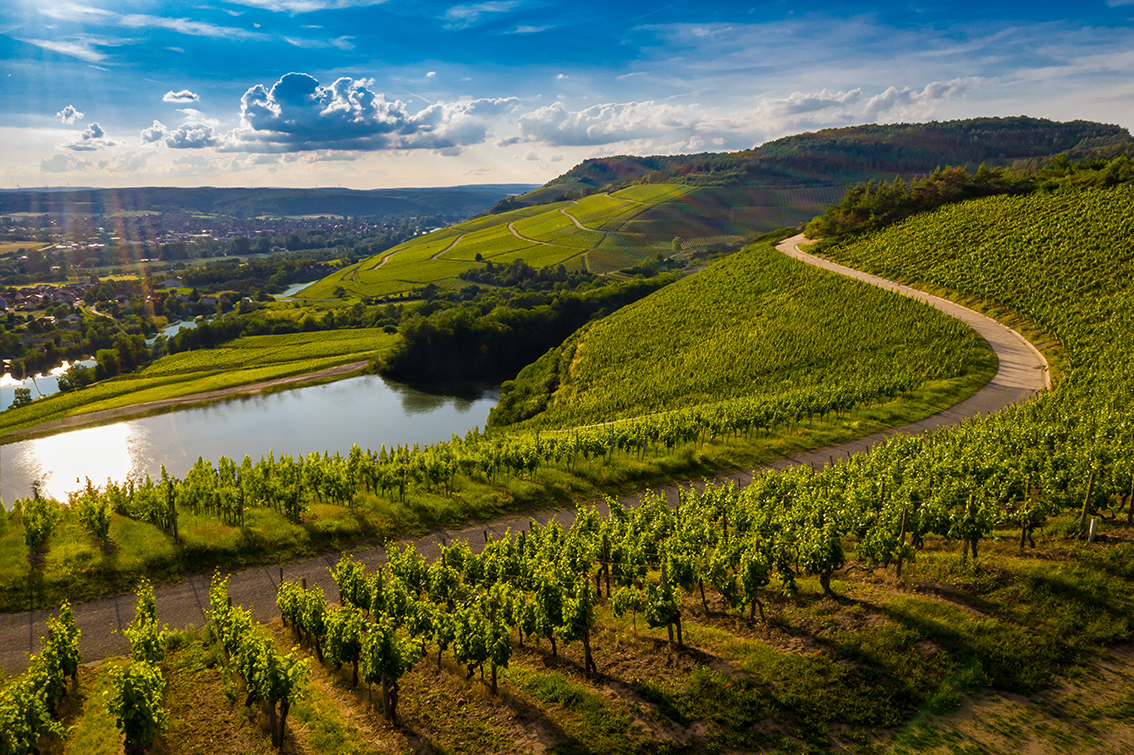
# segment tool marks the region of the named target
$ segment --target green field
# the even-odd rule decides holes
[[[77,392],[48,396],[21,408],[0,413],[0,435],[63,418],[154,401],[189,396],[204,392],[299,375],[346,363],[371,360],[392,346],[397,337],[377,328],[278,335],[253,336],[237,339],[215,349],[189,351],[163,357],[142,371],[99,383]]]
[[[632,186],[609,195],[595,194],[572,201],[562,201],[481,217],[413,239],[351,267],[337,272],[302,291],[301,296],[317,299],[331,298],[340,287],[349,296],[388,296],[412,291],[430,283],[451,287],[460,273],[488,262],[507,264],[519,259],[536,268],[562,264],[604,275],[672,254],[675,236],[692,247],[699,240],[727,237],[740,239],[793,224],[807,211],[821,212],[828,190],[799,190],[785,200],[783,192],[720,188],[693,188],[671,184]]]
[[[42,249],[50,244],[42,242],[30,240],[26,241],[8,241],[0,242],[0,256],[11,254],[23,249],[31,250]]]
[[[915,382],[955,377],[962,362],[974,368],[986,357],[970,353],[975,344],[971,329],[950,317],[903,297],[817,269],[784,256],[765,243],[748,248],[584,328],[505,385],[500,406],[489,422],[495,425],[512,415],[513,407],[526,416],[543,404],[547,408],[524,423],[528,427],[571,427],[651,414],[737,398],[749,398],[817,387],[839,388],[868,382],[877,375],[909,374]]]

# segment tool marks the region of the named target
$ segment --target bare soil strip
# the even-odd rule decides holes
[[[994,379],[968,399],[931,417],[835,446],[781,459],[760,469],[719,475],[713,482],[747,485],[757,473],[811,464],[820,469],[825,463],[863,453],[897,435],[914,435],[992,413],[1028,399],[1051,386],[1045,358],[1018,333],[986,316],[939,298],[799,252],[798,245],[806,241],[800,235],[781,243],[780,250],[801,260],[926,301],[973,326],[987,340],[999,359],[999,369]],[[331,552],[310,560],[279,566],[253,567],[232,573],[229,590],[234,602],[250,610],[257,621],[266,622],[278,617],[274,596],[281,578],[291,580],[306,579],[309,586],[321,585],[328,595],[338,594],[329,571],[342,554]],[[81,654],[86,661],[127,652],[129,648],[122,631],[133,616],[135,599],[132,594],[74,605],[76,621],[82,631]],[[486,538],[528,527],[532,519],[544,525],[554,518],[567,528],[575,518],[575,511],[547,509],[515,515],[453,531],[440,530],[413,541],[418,551],[431,560],[438,555],[440,541],[467,540],[475,552],[481,549]],[[39,610],[14,614],[0,614],[0,667],[12,675],[26,668],[28,654],[36,651],[50,611]],[[203,626],[210,575],[195,575],[155,590],[159,619],[172,627]],[[372,570],[386,558],[382,547],[353,553]],[[697,481],[677,481],[657,491],[673,503],[680,488],[704,485]],[[622,498],[627,505],[636,505],[649,490]],[[606,506],[596,501],[596,508],[605,516]]]

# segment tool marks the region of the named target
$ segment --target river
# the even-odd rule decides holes
[[[476,389],[463,396],[425,392],[375,376],[359,376],[322,385],[242,397],[194,408],[0,446],[0,497],[7,506],[15,499],[29,496],[36,480],[45,494],[65,502],[67,491],[79,488],[87,476],[96,484],[133,477],[159,477],[162,464],[174,476],[183,477],[199,456],[215,462],[221,454],[240,461],[246,453],[254,459],[270,453],[298,455],[314,451],[347,453],[355,442],[365,450],[401,444],[427,444],[443,441],[485,424],[489,411],[499,399],[498,387]]]

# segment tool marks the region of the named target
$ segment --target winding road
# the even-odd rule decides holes
[[[921,300],[971,325],[991,346],[1000,361],[996,376],[973,396],[944,411],[920,421],[873,434],[854,441],[778,460],[757,471],[721,475],[716,481],[748,484],[756,472],[812,464],[819,467],[831,460],[845,458],[870,449],[896,435],[918,434],[980,415],[987,415],[1024,400],[1051,386],[1046,359],[1027,340],[1006,326],[952,302],[806,254],[798,246],[806,240],[798,235],[780,244],[777,249],[802,261]],[[248,608],[259,622],[276,617],[275,592],[281,578],[291,580],[306,579],[309,586],[321,585],[330,599],[338,595],[329,571],[340,555],[329,553],[310,560],[279,566],[252,567],[233,573],[229,589],[234,603]],[[84,662],[128,652],[128,643],[121,632],[133,617],[135,601],[133,594],[75,605],[76,622],[82,631],[81,652]],[[159,620],[173,627],[202,626],[208,601],[209,575],[196,575],[154,590]],[[36,652],[50,611],[40,610],[0,615],[0,666],[11,675],[26,667],[28,653]],[[568,527],[574,518],[574,511],[546,510],[508,517],[457,531],[440,530],[413,542],[428,559],[437,556],[439,541],[464,538],[477,550],[488,537],[527,527],[532,518],[544,525],[553,518]],[[371,569],[384,561],[384,550],[375,547],[354,555]],[[679,488],[690,483],[674,483],[661,491],[673,502]],[[623,498],[627,504],[635,504],[641,497],[641,493]]]

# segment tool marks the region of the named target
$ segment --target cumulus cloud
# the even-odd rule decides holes
[[[484,142],[491,122],[519,106],[518,98],[483,99],[455,102],[437,102],[413,114],[401,100],[388,101],[383,94],[371,90],[371,80],[342,77],[324,88],[313,77],[302,73],[288,73],[269,89],[259,84],[246,91],[241,102],[242,126],[226,135],[221,148],[231,151],[268,152],[301,152],[317,150],[357,150],[362,151],[431,149],[454,155],[463,147]]]
[[[62,173],[77,170],[81,170],[91,166],[90,161],[80,160],[64,154],[57,154],[49,159],[41,159],[40,166],[40,171],[44,173]]]
[[[97,122],[92,122],[77,138],[60,146],[61,148],[80,152],[90,152],[112,146],[116,143],[105,138],[105,132]]]
[[[174,149],[199,149],[218,146],[220,142],[219,136],[215,131],[214,124],[197,121],[189,121],[173,129],[168,128],[156,119],[152,126],[142,131],[140,135],[143,143],[153,143],[162,142],[168,147]]]
[[[182,104],[196,102],[200,100],[200,96],[186,89],[185,89],[178,92],[170,91],[163,96],[163,101],[169,103],[178,103]]]
[[[796,91],[786,98],[779,99],[765,98],[760,101],[752,117],[767,133],[784,133],[797,130],[840,126],[852,123],[875,121],[884,117],[919,120],[931,117],[938,104],[966,93],[973,85],[973,80],[956,80],[949,82],[931,82],[920,91],[906,87],[900,89],[892,86],[877,95],[867,98],[859,87],[846,91],[832,91],[828,89],[810,93]]]
[[[496,141],[496,146],[500,148],[516,145],[525,141],[524,137],[516,136],[506,138]]]
[[[168,147],[176,149],[198,149],[217,146],[219,141],[211,125],[198,122],[189,122],[182,125],[168,133],[165,139],[165,143]]]
[[[167,128],[160,121],[154,120],[152,126],[142,131],[140,135],[143,143],[154,143],[159,141],[165,137],[168,132]]]
[[[72,105],[68,105],[55,115],[55,117],[60,118],[63,124],[72,125],[75,121],[84,119],[84,113],[80,112]]]
[[[682,133],[692,133],[694,122],[683,109],[674,106],[646,101],[615,104],[601,104],[579,111],[571,111],[560,101],[520,117],[521,132],[527,137],[555,146],[581,146],[596,145]]]
[[[866,103],[863,112],[869,119],[875,119],[884,113],[897,110],[896,116],[904,118],[926,118],[932,114],[938,103],[966,93],[972,88],[972,80],[957,79],[949,82],[932,82],[919,92],[908,87],[898,89],[892,86],[881,93],[870,98]]]

